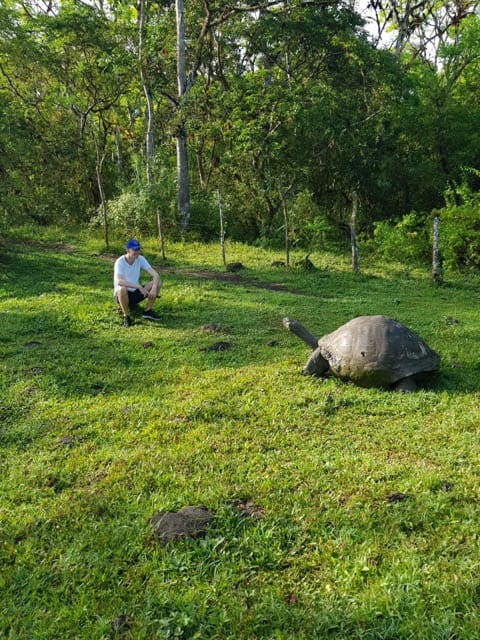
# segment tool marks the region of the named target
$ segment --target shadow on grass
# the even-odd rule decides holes
[[[134,325],[127,329],[123,328],[121,318],[113,303],[104,306],[99,314],[92,310],[89,316],[78,317],[73,313],[63,313],[57,309],[18,311],[9,311],[2,314],[3,332],[9,339],[0,341],[0,351],[6,372],[21,385],[34,387],[53,397],[85,396],[144,393],[148,387],[156,391],[175,383],[177,371],[190,367],[194,377],[199,372],[219,367],[238,368],[247,366],[255,360],[256,354],[242,347],[242,342],[248,341],[248,336],[229,333],[228,310],[222,312],[226,333],[212,334],[201,329],[192,331],[192,316],[198,323],[218,312],[218,305],[210,306],[202,303],[183,314],[163,314],[161,323],[149,322],[134,316]],[[232,342],[232,349],[227,351],[210,351],[204,347],[221,340]],[[272,357],[279,357],[279,350],[275,352],[265,345],[265,351]],[[190,335],[188,342],[182,335],[186,332]],[[178,338],[172,335],[172,330],[178,333]]]
[[[30,296],[36,296],[60,290],[64,285],[97,288],[102,292],[108,279],[112,280],[112,271],[111,267],[93,257],[82,256],[62,251],[40,250],[36,247],[30,248],[23,244],[18,246],[18,251],[8,251],[2,256],[0,282],[0,290],[5,297],[24,298]]]

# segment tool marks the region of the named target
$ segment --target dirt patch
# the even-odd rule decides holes
[[[151,519],[151,523],[154,535],[160,543],[165,544],[184,538],[189,537],[195,538],[204,535],[208,526],[213,522],[214,515],[203,506],[187,506],[175,512],[157,512]]]
[[[60,242],[56,242],[54,243],[49,243],[46,245],[48,249],[54,250],[58,252],[66,253],[71,254],[76,252],[76,248],[74,246],[68,245]]]
[[[72,254],[77,251],[75,247],[62,242],[42,242],[31,239],[20,239],[17,244],[22,244],[31,247],[35,247],[35,248],[52,250],[57,252],[64,253]]]
[[[283,292],[299,295],[307,296],[312,295],[301,290],[290,288],[283,284],[279,283],[275,283],[263,282],[253,277],[244,276],[238,273],[210,271],[208,270],[186,270],[164,267],[155,267],[161,272],[202,279],[214,280],[233,284],[250,286],[267,290]]]

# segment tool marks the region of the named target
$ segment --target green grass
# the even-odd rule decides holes
[[[0,638],[47,640],[126,638],[247,640],[262,639],[475,639],[480,637],[479,518],[479,403],[478,274],[448,276],[444,287],[432,288],[427,270],[398,264],[377,264],[365,256],[359,275],[351,274],[348,259],[325,253],[310,255],[317,269],[311,273],[270,267],[282,254],[228,244],[226,260],[243,262],[245,282],[233,283],[191,275],[200,270],[222,271],[218,246],[180,244],[168,247],[168,271],[160,264],[153,241],[145,241],[145,254],[162,272],[161,325],[138,322],[128,330],[122,328],[111,294],[112,258],[95,238],[44,229],[32,241],[5,239],[0,259]],[[318,336],[359,314],[389,314],[416,330],[442,356],[442,371],[428,387],[410,396],[360,388],[333,379],[321,380],[300,376],[309,349],[281,327],[284,315],[297,318]],[[174,510],[190,504],[205,504],[216,516],[205,538],[160,547],[153,537],[149,520],[158,510]],[[239,498],[252,500],[263,512],[262,518],[241,518],[232,503]],[[233,346],[222,353],[199,350],[220,339]],[[222,332],[212,335],[200,328],[207,323],[220,324]],[[127,625],[115,632],[111,622],[125,614]],[[395,503],[386,498],[396,491],[409,497]],[[286,290],[269,290],[261,284],[282,284]]]

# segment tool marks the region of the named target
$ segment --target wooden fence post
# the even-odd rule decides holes
[[[439,249],[439,228],[440,220],[438,216],[435,216],[433,222],[433,241],[432,264],[432,275],[433,283],[436,287],[441,284],[442,277],[441,268],[441,263]]]
[[[225,247],[225,231],[224,220],[223,207],[223,203],[220,192],[218,189],[218,202],[219,206],[220,226],[220,240],[221,248],[222,262],[224,266],[226,266]]]
[[[159,247],[161,255],[162,261],[165,262],[166,258],[165,249],[163,229],[162,220],[162,216],[161,211],[158,207],[157,212],[157,224],[159,243]]]

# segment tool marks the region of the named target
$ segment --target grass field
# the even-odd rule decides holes
[[[227,259],[245,265],[237,281],[224,280],[218,245],[180,244],[167,247],[168,265],[160,265],[154,242],[145,242],[145,255],[161,272],[164,287],[157,309],[163,320],[158,325],[139,320],[131,328],[123,329],[111,292],[113,258],[123,250],[120,242],[107,253],[95,238],[41,232],[34,237],[3,237],[0,258],[0,638],[45,640],[156,639],[246,640],[263,639],[375,639],[474,640],[480,638],[480,456],[479,274],[447,274],[445,286],[432,288],[428,271],[411,265],[376,264],[373,258],[361,255],[361,274],[351,274],[347,255],[311,254],[315,272],[271,267],[282,255],[239,245],[227,245]],[[442,355],[441,371],[426,389],[406,395],[299,375],[310,350],[281,326],[283,316],[297,318],[319,337],[358,314],[388,314],[411,327]],[[205,505],[216,517],[206,536],[161,546],[152,535],[150,519],[157,511],[173,511],[188,505]],[[252,502],[252,517],[242,517],[236,506],[238,500]],[[207,349],[219,339],[232,345],[226,352]],[[201,328],[208,323],[220,326],[216,334]]]

